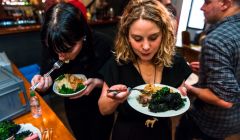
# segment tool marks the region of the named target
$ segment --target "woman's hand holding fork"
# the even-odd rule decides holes
[[[32,78],[31,83],[32,85],[36,85],[34,84],[38,83],[37,90],[41,92],[43,92],[47,90],[51,86],[53,82],[51,76],[49,76],[45,77],[40,75],[36,75]]]

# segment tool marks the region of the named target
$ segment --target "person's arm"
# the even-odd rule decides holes
[[[191,68],[194,73],[197,74],[199,73],[199,70],[200,66],[199,61],[193,61],[195,62],[191,62],[190,65]]]
[[[213,93],[210,89],[206,88],[198,88],[187,84],[186,83],[184,87],[187,89],[187,92],[194,95],[201,100],[207,103],[211,104],[224,108],[231,108],[233,105],[233,103],[227,102],[222,99],[221,99]]]
[[[235,65],[233,65],[234,61],[233,62],[234,58],[233,50],[231,45],[229,45],[229,41],[227,40],[216,39],[215,37],[209,36],[205,38],[201,52],[200,58],[200,62],[199,77],[200,77],[199,84],[200,87],[208,88],[210,92],[203,92],[206,93],[211,93],[221,99],[227,102],[233,103],[234,104],[239,103],[240,98],[238,95],[240,92],[239,84],[237,80],[235,69]],[[201,96],[205,96],[207,95],[203,95]],[[223,34],[218,34],[221,35]]]
[[[98,102],[100,113],[103,115],[107,115],[111,114],[117,109],[118,105],[125,101],[127,98],[129,94],[128,90],[127,92],[127,87],[124,85],[115,85],[111,87],[110,88],[110,89],[114,89],[123,90],[123,92],[121,92],[116,95],[112,93],[107,93],[108,88],[109,89],[108,85],[104,82],[101,95]]]

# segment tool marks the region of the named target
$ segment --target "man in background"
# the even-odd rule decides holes
[[[206,32],[206,37],[203,42],[200,58],[199,81],[197,86],[184,85],[188,94],[196,95],[196,99],[193,104],[192,108],[182,117],[176,131],[176,140],[191,140],[194,138],[199,138],[203,140],[222,140],[228,136],[240,132],[240,32],[240,0],[206,0],[201,9],[204,13],[206,23],[212,24],[211,26]],[[184,89],[182,89],[182,90],[184,94]]]
[[[165,7],[169,10],[167,11],[171,12],[174,17],[177,17],[177,12],[175,7],[172,3],[172,0],[157,0],[160,1],[162,3],[164,3],[162,4],[166,6]]]

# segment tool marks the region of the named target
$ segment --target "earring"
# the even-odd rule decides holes
[[[87,39],[86,35],[84,36],[83,37],[83,41],[86,41]]]

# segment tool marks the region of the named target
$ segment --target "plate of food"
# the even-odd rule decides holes
[[[23,139],[27,139],[31,140],[36,139],[41,140],[41,134],[40,130],[31,124],[30,123],[22,124],[17,124],[10,120],[7,120],[0,122],[0,139],[6,140]]]
[[[27,124],[20,124],[21,128],[20,129],[17,133],[18,135],[22,134],[22,135],[27,132],[31,132],[29,133],[31,134],[26,137],[25,138],[25,139],[29,137],[29,139],[35,139],[33,140],[38,139],[42,140],[41,139],[41,134],[40,130],[36,127],[29,123],[25,123]]]
[[[87,86],[83,85],[83,82],[87,80],[86,76],[82,74],[64,74],[62,75],[61,75],[57,78],[54,81],[53,87],[53,91],[58,95],[60,96],[69,97],[79,94],[87,88]]]
[[[140,91],[136,90],[130,90],[130,94],[127,99],[128,103],[131,107],[137,111],[150,116],[159,117],[171,117],[176,116],[182,114],[188,110],[190,106],[190,101],[188,97],[186,96],[181,95],[179,90],[173,87],[161,84],[145,84],[132,88],[135,89],[145,89],[143,90],[147,92],[141,93]]]
[[[185,82],[185,83],[189,85],[193,85],[197,83],[199,79],[198,75],[194,74],[196,73],[191,73],[191,75],[189,76]]]

